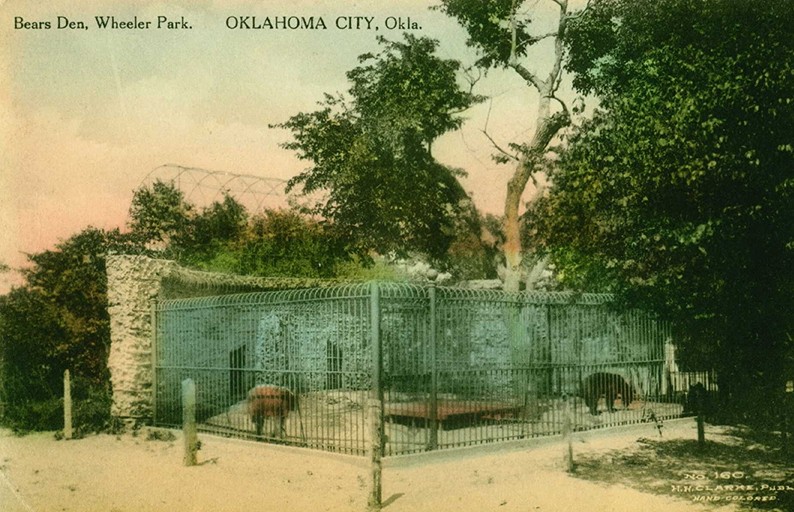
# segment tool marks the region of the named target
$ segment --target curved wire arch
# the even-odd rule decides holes
[[[138,189],[148,186],[157,181],[173,183],[175,187],[183,193],[187,201],[198,206],[208,206],[214,202],[220,202],[228,194],[252,212],[258,212],[267,207],[287,205],[286,180],[276,178],[183,166],[175,164],[165,164],[154,168],[141,180]]]

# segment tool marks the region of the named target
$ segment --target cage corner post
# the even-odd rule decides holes
[[[436,306],[437,294],[434,282],[430,287],[428,292],[429,298],[429,341],[431,381],[430,385],[429,410],[429,424],[430,428],[427,449],[429,451],[438,449],[438,433],[439,429],[438,412],[438,391],[439,383],[438,379],[437,348],[437,334],[436,330],[437,322],[437,311]]]
[[[153,298],[149,300],[150,306],[150,316],[151,368],[151,383],[152,387],[151,394],[151,422],[152,426],[157,426],[157,366],[158,362],[157,358],[158,342],[157,336],[158,330],[158,303],[157,299]]]
[[[382,506],[382,458],[384,449],[383,418],[382,361],[380,323],[380,290],[377,282],[372,282],[370,292],[370,318],[371,326],[370,339],[372,346],[372,379],[371,394],[368,404],[368,410],[370,433],[370,444],[369,448],[370,462],[370,490],[367,506],[368,511],[373,512],[381,510]]]

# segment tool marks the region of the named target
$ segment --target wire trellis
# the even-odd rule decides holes
[[[140,187],[148,186],[157,181],[174,184],[178,190],[182,191],[187,201],[198,206],[206,207],[213,203],[222,201],[224,194],[228,194],[252,212],[258,212],[265,208],[283,206],[287,206],[286,180],[275,178],[181,166],[172,164],[166,164],[155,168],[148,173],[141,182]]]

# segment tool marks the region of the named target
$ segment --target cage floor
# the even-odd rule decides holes
[[[384,407],[384,416],[388,419],[397,423],[408,422],[413,423],[431,421],[434,417],[441,427],[483,420],[494,420],[514,418],[519,418],[522,408],[509,404],[478,401],[460,400],[445,400],[437,402],[434,415],[430,404],[426,401],[387,403]]]
[[[583,430],[649,421],[651,413],[658,419],[678,417],[683,413],[681,404],[635,401],[625,410],[617,402],[615,412],[608,412],[602,400],[599,415],[593,417],[581,400],[574,400],[570,406],[559,399],[542,400],[530,408],[504,403],[465,400],[446,397],[439,400],[437,406],[438,429],[436,447],[442,448],[558,434],[561,430],[563,417],[568,406],[574,417],[574,429]],[[303,446],[329,451],[356,454],[365,454],[370,445],[370,428],[366,416],[366,407],[369,391],[327,391],[302,394],[297,410],[290,412],[282,424],[276,418],[267,418],[262,436],[255,436],[255,427],[247,413],[246,401],[233,404],[224,412],[204,420],[200,426],[203,430],[236,437]],[[402,401],[387,401],[384,405],[386,448],[387,454],[409,453],[426,450],[431,438],[430,405],[426,401],[406,400]]]

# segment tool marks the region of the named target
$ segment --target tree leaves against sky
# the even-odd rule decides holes
[[[601,108],[574,132],[554,174],[552,194],[531,216],[569,284],[581,286],[598,281],[621,293],[629,304],[649,306],[675,321],[682,350],[717,367],[737,382],[762,376],[770,386],[781,377],[786,358],[791,356],[794,218],[792,205],[794,121],[794,4],[765,0],[750,3],[730,0],[601,0],[568,31],[571,58],[567,63],[582,91],[598,94]]]
[[[480,99],[461,86],[458,81],[459,62],[434,56],[438,42],[406,34],[404,42],[390,42],[380,37],[381,53],[360,56],[360,65],[347,73],[351,85],[346,95],[326,95],[318,111],[297,114],[278,126],[290,130],[294,140],[283,147],[296,151],[299,157],[312,165],[290,181],[288,189],[298,188],[308,197],[317,192],[323,193],[307,210],[322,218],[348,243],[351,251],[366,256],[372,251],[382,254],[405,254],[414,250],[435,257],[442,257],[454,239],[455,217],[465,210],[466,194],[455,177],[461,173],[441,165],[432,156],[432,143],[439,136],[458,127],[461,122],[460,113]]]

